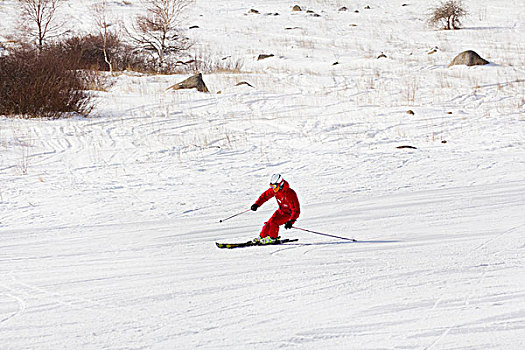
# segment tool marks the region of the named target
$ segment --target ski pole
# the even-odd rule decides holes
[[[326,236],[340,239],[345,240],[356,242],[356,240],[351,238],[347,238],[333,235],[319,232],[309,230],[293,226],[292,227],[292,228],[316,234]]]
[[[248,209],[246,210],[241,212],[233,215],[224,219],[219,220],[220,223],[222,223],[222,222],[230,219],[234,217],[238,216],[247,212],[251,210],[252,209]]]

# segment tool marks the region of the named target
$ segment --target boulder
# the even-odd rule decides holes
[[[177,90],[184,89],[192,89],[194,88],[201,92],[209,92],[209,91],[204,82],[202,78],[202,73],[195,74],[197,75],[192,76],[187,79],[168,88],[169,89]]]
[[[469,50],[461,53],[456,56],[449,65],[448,67],[450,67],[456,65],[465,65],[469,66],[480,65],[485,65],[491,63],[486,60],[482,58],[475,52],[471,50]]]
[[[249,83],[245,81],[243,81],[238,83],[234,86],[239,86],[246,85],[253,88],[253,86]]]
[[[260,61],[258,60],[262,60],[273,57],[275,56],[272,54],[259,54],[257,60]]]
[[[428,52],[428,55],[434,54],[434,53],[438,52],[439,48],[436,46]]]

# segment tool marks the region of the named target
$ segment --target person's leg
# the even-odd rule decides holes
[[[260,235],[262,238],[268,236],[269,236],[275,240],[278,236],[279,230],[279,226],[284,224],[288,219],[288,216],[283,216],[279,211],[275,211],[271,218],[264,225]]]

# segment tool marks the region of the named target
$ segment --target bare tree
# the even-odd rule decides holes
[[[107,1],[104,0],[99,3],[92,6],[94,20],[97,27],[103,40],[103,48],[104,60],[108,66],[111,74],[113,71],[112,60],[108,52],[108,39],[112,33],[109,28],[113,24],[111,24],[109,19],[110,15],[109,13]]]
[[[152,54],[156,62],[159,69],[162,69],[168,55],[186,50],[190,47],[188,38],[183,35],[180,27],[182,24],[182,14],[185,9],[192,4],[194,0],[143,0],[147,14],[136,17],[135,21],[132,27],[128,32],[139,50],[143,50]]]
[[[56,12],[59,7],[65,0],[18,0],[21,4],[21,11],[22,19],[24,23],[23,28],[24,34],[35,40],[39,51],[42,52],[44,41],[50,37],[57,36],[63,34],[65,31],[63,27],[64,22],[56,22]]]
[[[429,23],[434,26],[443,25],[445,30],[457,29],[461,26],[460,17],[466,16],[468,13],[464,8],[461,0],[448,0],[443,2],[437,7],[431,10],[431,16],[429,20]]]

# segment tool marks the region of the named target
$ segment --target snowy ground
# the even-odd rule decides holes
[[[321,349],[519,349],[525,348],[525,73],[525,4],[521,1],[465,2],[471,12],[462,31],[446,32],[427,28],[424,15],[430,6],[427,1],[305,1],[298,4],[322,16],[291,12],[293,1],[198,1],[188,15],[187,24],[200,26],[187,33],[197,42],[195,49],[218,60],[225,57],[244,63],[241,72],[204,74],[210,95],[194,91],[166,92],[166,88],[187,76],[121,75],[110,92],[99,94],[93,117],[53,121],[0,118],[0,349],[263,349],[286,348]],[[253,238],[277,205],[271,201],[260,209],[219,224],[218,220],[249,208],[275,172],[281,172],[297,192],[303,208],[297,227],[358,239],[355,244],[295,230],[281,232],[284,236],[301,240],[288,246],[217,250],[214,241],[243,241]],[[484,67],[446,67],[456,54],[471,48],[493,63]],[[0,1],[0,35],[12,32],[9,20],[17,2]],[[87,16],[80,16],[91,1],[72,1],[65,10],[88,28]],[[111,3],[116,13],[123,17],[137,9],[137,4]],[[255,60],[260,53],[276,55],[263,61]],[[234,84],[247,80],[254,88]],[[395,149],[406,144],[418,149]],[[252,7],[261,14],[247,14]],[[387,59],[375,58],[383,51]]]

